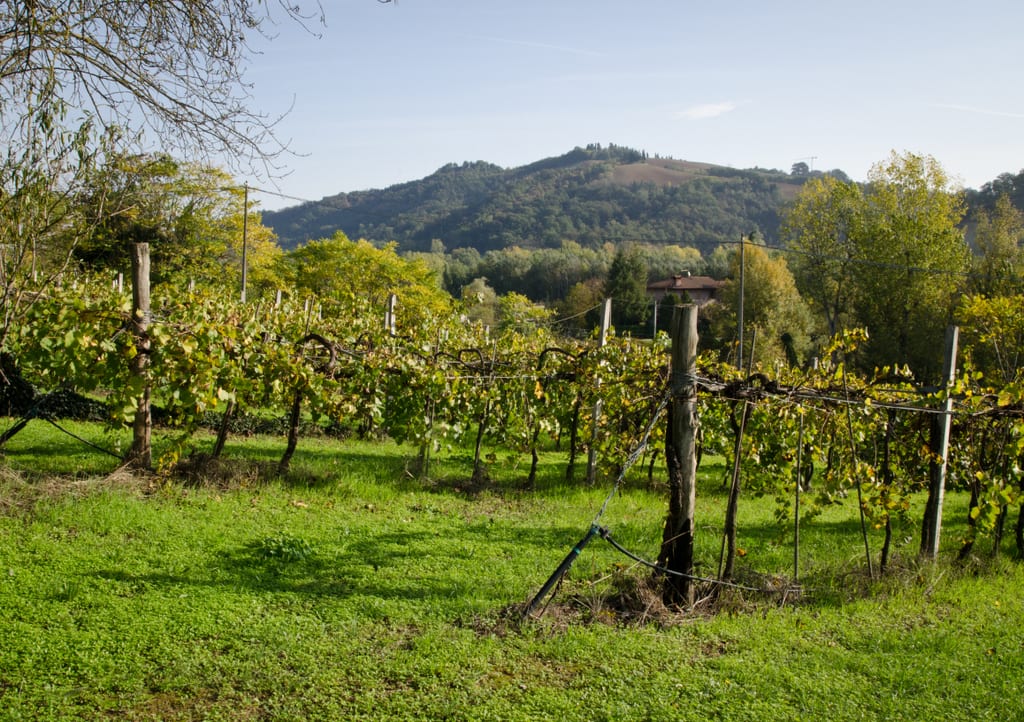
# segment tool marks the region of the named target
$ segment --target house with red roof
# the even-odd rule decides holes
[[[647,295],[660,302],[665,296],[672,294],[684,300],[688,297],[695,304],[702,306],[713,301],[717,300],[720,289],[725,285],[724,281],[717,280],[708,276],[693,276],[687,271],[673,276],[668,279],[651,282],[646,287]]]

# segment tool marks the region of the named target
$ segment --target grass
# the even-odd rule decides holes
[[[626,619],[616,593],[643,591],[647,574],[598,538],[587,547],[539,620],[520,625],[516,615],[587,528],[609,489],[565,486],[561,455],[546,455],[537,492],[517,490],[527,470],[499,464],[486,490],[468,485],[469,464],[459,457],[437,459],[434,482],[419,482],[404,473],[411,450],[394,445],[302,439],[288,478],[265,480],[253,471],[200,487],[109,473],[116,461],[69,443],[48,425],[35,422],[7,444],[0,505],[0,719],[237,720],[373,719],[530,720],[651,720],[1021,718],[1020,679],[1024,678],[1024,569],[1009,558],[957,567],[951,563],[966,500],[949,494],[943,562],[918,566],[913,542],[902,549],[888,578],[868,581],[853,503],[833,508],[801,529],[803,597],[787,602],[740,592],[724,593],[714,614],[668,615],[657,609],[643,622]],[[740,509],[741,574],[748,580],[792,574],[792,544],[773,521],[771,500],[743,498]],[[664,490],[630,482],[601,519],[625,546],[654,557],[666,508]],[[698,556],[706,573],[716,572],[724,500],[720,467],[708,463],[699,496]],[[255,468],[278,457],[284,441],[259,437],[230,443],[227,454]],[[96,427],[77,425],[70,430],[97,442],[106,440]]]

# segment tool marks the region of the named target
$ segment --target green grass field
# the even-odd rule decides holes
[[[116,462],[39,421],[7,443],[0,493],[0,720],[236,720],[685,720],[1024,719],[1024,570],[1009,554],[961,567],[953,563],[966,505],[960,493],[948,495],[943,557],[935,566],[916,562],[917,529],[898,529],[902,545],[888,577],[870,582],[852,499],[801,527],[801,594],[785,598],[732,591],[691,614],[669,614],[647,595],[650,575],[600,539],[590,542],[540,618],[520,625],[518,612],[588,528],[609,489],[564,486],[562,455],[547,454],[537,491],[518,490],[527,470],[506,462],[495,467],[490,488],[469,487],[465,458],[439,458],[429,483],[405,473],[411,449],[391,445],[303,439],[287,479],[260,480],[257,464],[277,459],[284,440],[259,438],[229,442],[227,457],[242,462],[230,473],[202,486],[110,473]],[[771,499],[740,499],[741,579],[760,582],[792,578],[792,531],[775,526]],[[629,480],[601,520],[621,543],[646,557],[656,557],[667,502],[664,489]],[[700,572],[716,573],[724,502],[721,460],[703,468],[698,513]],[[74,424],[71,430],[101,446],[117,443],[97,427]],[[876,555],[881,532],[871,531]]]

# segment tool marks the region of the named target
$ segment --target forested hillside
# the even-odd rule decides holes
[[[339,229],[350,237],[378,242],[397,241],[402,251],[428,251],[438,239],[449,249],[472,247],[482,252],[512,246],[528,248],[558,247],[563,241],[575,241],[585,247],[624,241],[691,246],[708,253],[716,245],[755,232],[770,241],[777,237],[780,205],[793,197],[808,176],[761,169],[746,170],[654,157],[628,147],[592,145],[518,168],[507,169],[485,162],[448,164],[426,178],[382,189],[345,193],[263,215],[263,222],[275,230],[283,248],[292,248],[308,240],[329,237]]]

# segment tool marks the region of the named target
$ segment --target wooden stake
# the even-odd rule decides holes
[[[803,442],[805,418],[801,412],[799,425],[796,460],[796,478],[794,512],[794,533],[793,578],[794,584],[798,582],[799,576],[799,556],[800,502],[801,488],[804,481],[803,456]]]
[[[247,288],[248,266],[247,252],[248,220],[248,202],[249,188],[246,182],[244,188],[243,215],[242,247],[241,260],[241,286],[240,299],[243,304],[247,301]]]
[[[873,565],[871,554],[863,496],[862,481],[859,466],[859,460],[856,445],[856,437],[854,432],[852,412],[846,374],[847,362],[844,354],[842,370],[842,376],[849,436],[851,457],[851,467],[855,475],[855,480],[862,538],[864,545],[867,569],[869,578],[874,580]]]
[[[744,320],[745,278],[745,237],[741,235],[739,251],[739,294],[738,305],[737,336],[738,340],[737,345],[736,368],[742,371],[744,358],[743,347]]]
[[[148,335],[148,324],[151,316],[150,301],[150,256],[148,243],[132,243],[131,248],[133,308],[132,315],[132,328],[137,352],[131,363],[131,375],[144,381],[139,385],[143,388],[142,394],[138,400],[133,426],[133,440],[127,459],[130,464],[145,469],[151,468],[152,462],[151,439],[152,421],[150,401],[151,388],[146,378],[149,364],[150,342]]]
[[[596,482],[597,446],[600,419],[602,408],[602,401],[599,397],[595,402],[593,413],[591,442],[588,457],[587,485],[592,485]],[[612,298],[605,299],[598,345],[602,349],[607,343],[607,335],[610,327],[612,303]],[[600,378],[595,380],[595,389],[600,390]]]
[[[958,350],[959,330],[958,326],[948,326],[944,343],[946,347],[943,372],[943,379],[946,395],[942,408],[943,413],[935,417],[933,424],[933,453],[938,455],[938,460],[930,462],[930,475],[929,494],[925,510],[920,553],[922,557],[932,560],[937,559],[941,531],[945,481],[947,472],[950,431],[950,422],[953,408],[952,389],[956,374],[956,359]]]
[[[669,477],[669,510],[664,529],[659,561],[662,566],[676,573],[667,577],[664,595],[666,603],[689,607],[693,605],[695,592],[692,576],[694,572],[693,560],[694,546],[697,460],[696,449],[699,422],[696,403],[697,305],[675,306],[672,322],[671,382],[672,400],[669,405],[668,426],[666,437],[666,459]]]
[[[388,298],[385,314],[385,331],[391,336],[396,336],[396,323],[395,312],[397,301],[397,294],[391,293]]]
[[[745,425],[750,413],[751,407],[749,401],[743,400],[741,410],[740,419],[735,426],[735,436],[732,479],[726,509],[722,543],[720,554],[718,574],[720,579],[728,581],[732,579],[736,549],[738,500],[741,486],[742,443],[745,430]]]

